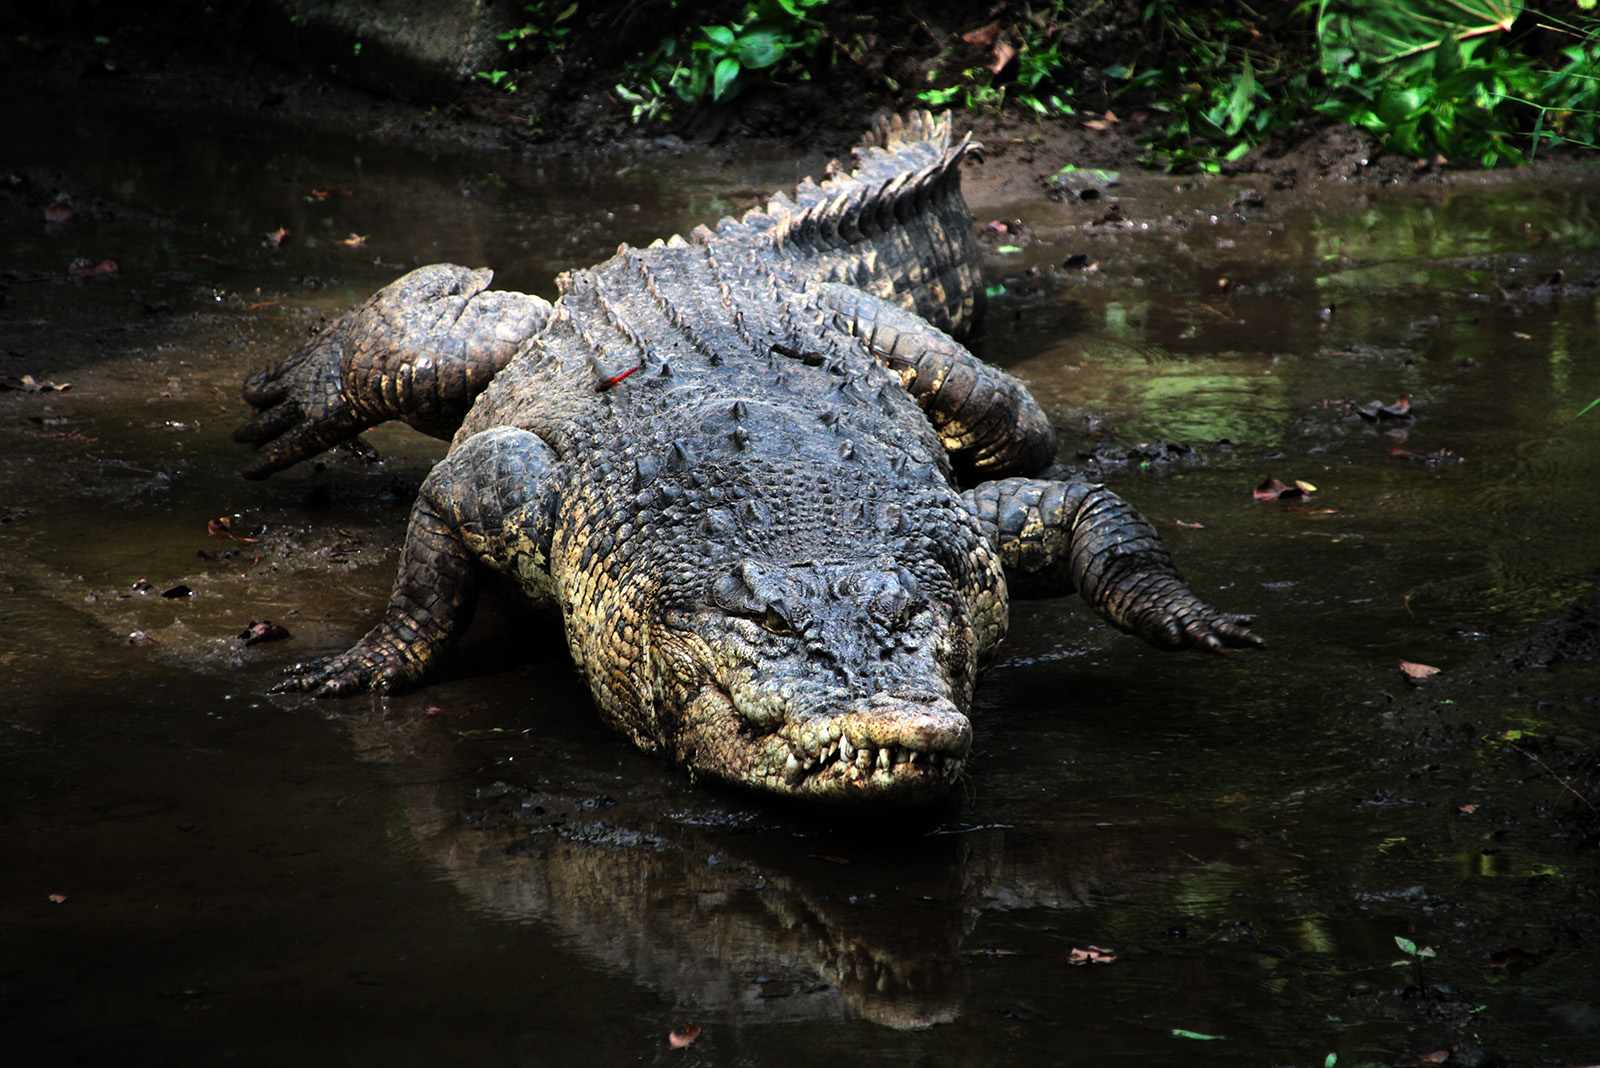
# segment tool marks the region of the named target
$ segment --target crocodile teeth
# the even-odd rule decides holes
[[[845,762],[849,762],[853,759],[854,749],[849,740],[847,735],[841,734],[839,745],[840,758]]]
[[[854,765],[864,771],[868,770],[872,766],[873,760],[873,749],[864,747],[855,751]]]
[[[876,768],[883,770],[888,770],[892,764],[892,757],[889,748],[883,748],[878,750],[876,761]]]
[[[786,760],[783,774],[786,782],[791,785],[795,784],[803,777],[805,769],[795,755],[791,753]]]

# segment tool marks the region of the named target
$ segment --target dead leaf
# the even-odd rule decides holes
[[[962,41],[980,48],[991,48],[999,37],[1001,26],[1000,22],[996,20],[983,27],[970,31],[962,35]]]
[[[1191,522],[1176,518],[1175,522],[1178,527],[1189,529],[1204,529],[1206,524],[1199,522]]]
[[[995,45],[992,59],[985,67],[993,74],[999,74],[1011,61],[1017,54],[1017,49],[1007,41],[1001,41]]]
[[[1384,405],[1375,400],[1366,405],[1356,409],[1358,415],[1369,421],[1380,422],[1386,420],[1410,420],[1415,418],[1411,413],[1411,403],[1408,395],[1401,395],[1392,404]]]
[[[275,248],[281,247],[282,240],[291,232],[286,228],[281,227],[274,231],[264,233],[264,242],[268,247]]]
[[[261,620],[252,622],[237,636],[247,646],[286,639],[292,636],[285,628],[268,620]]]
[[[1492,953],[1489,963],[1490,967],[1505,970],[1510,974],[1518,974],[1542,963],[1542,957],[1528,952],[1518,947],[1509,947]]]
[[[1481,806],[1477,803],[1468,803],[1458,806],[1457,812],[1469,816]]]
[[[671,1032],[668,1037],[670,1048],[681,1049],[690,1045],[698,1038],[701,1032],[701,1028],[691,1023],[686,1023],[678,1030]]]
[[[1097,119],[1082,122],[1083,127],[1102,132],[1106,131],[1110,128],[1110,124],[1104,120]]]
[[[1294,485],[1287,485],[1274,478],[1268,478],[1253,489],[1253,499],[1260,501],[1285,499],[1294,500],[1303,499],[1310,496],[1315,488],[1308,483],[1298,482]]]
[[[360,247],[364,246],[367,239],[365,235],[359,235],[352,232],[347,238],[338,240],[338,243],[350,247]]]
[[[1115,963],[1118,956],[1117,951],[1107,948],[1090,945],[1085,948],[1074,947],[1069,954],[1068,963],[1074,965],[1090,965]]]
[[[96,263],[86,258],[77,258],[70,263],[67,270],[69,279],[76,281],[85,279],[108,280],[117,276],[119,268],[114,260],[106,259]]]
[[[1399,665],[1401,670],[1408,679],[1419,681],[1440,673],[1441,669],[1428,665],[1417,663],[1401,661]]]
[[[40,381],[30,374],[26,374],[20,379],[15,379],[8,376],[0,376],[0,390],[8,390],[26,392],[46,392],[71,390],[71,383],[57,383],[50,381]]]
[[[63,903],[67,900],[67,896],[65,894],[57,893],[53,893],[48,896],[48,898],[52,903],[59,904]]]

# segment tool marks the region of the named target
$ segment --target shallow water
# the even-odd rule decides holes
[[[821,165],[752,150],[545,160],[403,149],[358,134],[273,127],[257,116],[165,109],[119,88],[22,108],[4,166],[23,179],[1,220],[0,375],[71,385],[65,392],[0,392],[0,1022],[19,1063],[543,1063],[1295,1064],[1389,1064],[1408,1052],[1494,1047],[1518,1064],[1576,1063],[1600,1047],[1599,879],[1593,842],[1575,850],[1559,760],[1595,746],[1600,673],[1584,630],[1521,632],[1594,595],[1600,559],[1600,417],[1574,415],[1600,392],[1595,277],[1600,268],[1600,186],[1589,173],[1410,188],[1304,189],[1131,178],[1096,201],[1001,200],[976,168],[967,183],[979,220],[1022,219],[1030,233],[989,242],[994,299],[981,353],[1028,379],[1062,431],[1063,459],[1105,478],[1163,528],[1190,580],[1225,608],[1256,613],[1269,650],[1216,658],[1153,653],[1058,601],[1018,602],[1006,657],[981,690],[971,773],[951,805],[916,822],[839,827],[687,782],[602,728],[554,630],[488,615],[440,680],[408,696],[325,703],[263,696],[281,665],[352,643],[384,604],[411,493],[441,446],[388,428],[368,436],[382,462],[341,454],[259,484],[240,482],[238,381],[408,266],[445,259],[496,266],[500,285],[551,294],[554,273],[743,206]],[[23,194],[57,182],[80,196],[76,220],[50,228]],[[1309,500],[1256,502],[1250,490],[1268,476],[1316,485]],[[115,281],[65,283],[67,262],[117,259]],[[246,648],[235,635],[257,618],[284,624],[292,639]],[[1404,395],[1416,418],[1371,422],[1353,409]],[[1398,969],[1397,935],[1438,954]],[[1406,685],[1400,660],[1443,669],[1419,688]],[[1072,965],[1090,945],[1116,952],[1114,964]],[[688,1050],[669,1049],[669,1032],[703,1028]],[[1523,291],[1561,270],[1565,289]],[[1495,967],[1514,948],[1537,964]]]

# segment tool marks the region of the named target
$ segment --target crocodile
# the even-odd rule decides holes
[[[978,146],[953,136],[950,117],[921,113],[879,120],[854,153],[854,166],[745,213],[559,276],[557,301],[491,288],[491,271],[441,264],[415,269],[351,310],[278,366],[248,377],[243,397],[257,412],[234,436],[259,450],[245,477],[262,478],[393,419],[452,443],[422,484],[410,518],[396,582],[383,618],[347,652],[290,666],[276,690],[329,696],[402,687],[423,678],[467,626],[485,582],[512,588],[525,603],[556,612],[600,714],[638,745],[699,777],[820,804],[909,807],[939,800],[960,777],[973,739],[968,708],[1007,631],[1009,598],[1080,594],[1106,621],[1163,649],[1259,646],[1250,618],[1213,609],[1186,586],[1153,525],[1104,486],[1060,475],[1051,421],[1020,380],[979,360],[961,342],[979,323],[986,298],[972,216],[961,191],[961,164]]]

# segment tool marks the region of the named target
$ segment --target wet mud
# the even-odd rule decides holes
[[[495,267],[499,285],[552,295],[554,273],[741,208],[826,163],[762,143],[531,155],[418,143],[91,85],[22,106],[0,179],[0,914],[0,1022],[19,1063],[565,1063],[1280,1064],[1578,1065],[1600,1050],[1600,771],[1600,413],[1576,414],[1600,392],[1600,189],[1586,170],[1416,181],[1052,176],[1075,160],[1017,130],[990,130],[991,155],[967,173],[993,293],[981,354],[1026,378],[1061,430],[1063,464],[1106,481],[1159,524],[1191,582],[1226,609],[1256,613],[1268,650],[1213,658],[1161,655],[1099,625],[1071,601],[1017,602],[1006,656],[980,690],[971,771],[949,804],[913,819],[839,824],[688,782],[601,727],[555,627],[487,610],[441,676],[409,695],[328,702],[265,695],[283,665],[353,643],[384,605],[412,493],[442,446],[395,429],[261,484],[241,481],[239,381],[409,266],[442,260]]]

